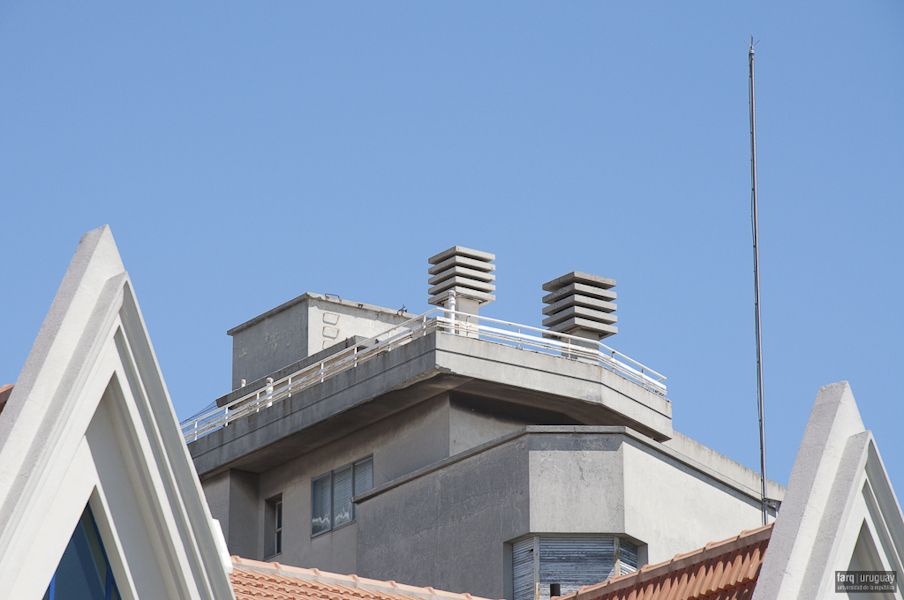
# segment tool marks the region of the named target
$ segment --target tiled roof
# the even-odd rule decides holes
[[[430,587],[420,587],[398,584],[393,581],[381,581],[363,578],[353,575],[344,575],[283,565],[278,563],[267,563],[232,556],[233,572],[230,576],[237,600],[256,600],[261,599],[284,600],[486,600],[469,594],[459,594],[436,590]]]
[[[1,413],[7,401],[13,390],[14,384],[6,384],[0,387],[0,411]]]
[[[602,583],[580,588],[577,592],[560,597],[569,600],[691,600],[703,598],[707,600],[746,600],[752,597],[757,578],[772,529],[771,524],[722,541],[710,543],[704,547],[689,553],[677,555],[670,560],[656,565],[646,565],[636,572],[612,578]]]

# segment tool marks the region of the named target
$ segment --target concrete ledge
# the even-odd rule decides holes
[[[624,425],[660,440],[671,437],[671,402],[600,366],[469,337],[433,332],[319,383],[188,444],[198,473],[205,477],[228,467],[258,472],[291,459],[448,390],[557,412],[581,423],[596,425]]]
[[[586,449],[574,447],[574,436],[585,437],[615,437],[630,440],[664,457],[670,458],[688,467],[698,473],[740,493],[749,498],[760,501],[759,487],[752,487],[668,447],[630,428],[621,426],[537,426],[526,427],[402,476],[354,497],[353,503],[363,502],[407,483],[468,459],[496,447],[526,436],[533,437],[567,434],[572,438],[569,442],[570,447],[558,450],[572,451]],[[776,494],[776,499],[781,500],[784,495],[785,488],[775,482],[769,481],[770,487]],[[527,451],[555,450],[557,448],[541,447],[528,441]],[[720,457],[727,463],[733,463],[733,470],[747,468],[725,457]]]

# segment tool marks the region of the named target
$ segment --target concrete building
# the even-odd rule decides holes
[[[222,524],[230,553],[256,559],[513,600],[564,593],[762,525],[759,475],[672,430],[672,409],[661,375],[599,343],[616,332],[614,280],[574,272],[547,283],[546,330],[480,317],[479,307],[493,300],[493,254],[454,247],[430,259],[431,312],[420,316],[308,293],[233,329],[233,391],[218,400],[217,407],[182,426],[213,516]],[[769,497],[780,502],[785,489],[769,481]]]
[[[475,596],[286,565],[287,559],[337,565],[339,571],[410,573],[407,582],[451,581],[459,591],[498,585],[514,594],[570,594],[569,600],[752,598],[756,600],[861,597],[857,571],[866,571],[875,597],[904,598],[904,518],[872,435],[865,429],[846,381],[820,389],[775,523],[701,545],[697,539],[759,517],[750,473],[670,430],[642,409],[627,415],[630,399],[653,410],[666,408],[660,377],[621,356],[616,364],[589,352],[588,338],[545,337],[479,317],[477,300],[452,316],[452,297],[436,313],[415,318],[360,344],[339,342],[302,361],[302,368],[233,399],[189,428],[194,447],[226,430],[237,432],[207,452],[232,460],[219,473],[207,474],[203,492],[180,432],[138,305],[108,227],[85,234],[16,384],[0,386],[0,598],[262,598],[308,600],[484,600]],[[230,545],[242,544],[278,562],[228,556],[224,537],[211,511],[229,518]],[[287,416],[283,436],[272,416],[280,406]],[[586,336],[596,336],[594,324],[576,323]],[[377,390],[375,397],[355,399],[360,389]],[[668,547],[684,547],[678,556],[660,556]],[[311,295],[292,305],[328,301]],[[659,397],[658,405],[637,389]]]

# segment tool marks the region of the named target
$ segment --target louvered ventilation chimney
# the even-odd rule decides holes
[[[457,246],[455,246],[428,259],[432,266],[427,270],[432,277],[427,281],[431,286],[428,291],[431,296],[428,302],[434,305],[478,316],[479,307],[495,300],[493,283],[495,266],[490,263],[496,259],[494,254]]]
[[[542,289],[550,293],[543,297],[543,302],[548,305],[542,311],[546,316],[542,324],[551,331],[572,335],[596,342],[617,333],[617,317],[614,313],[616,294],[612,289],[616,284],[615,280],[575,271],[543,284]]]

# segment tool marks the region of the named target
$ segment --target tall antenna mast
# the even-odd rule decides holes
[[[750,117],[751,155],[751,210],[754,262],[755,314],[757,365],[757,390],[759,425],[761,476],[761,497],[763,525],[767,525],[766,468],[764,404],[761,330],[758,255],[757,179],[756,158],[754,64],[754,43],[752,35],[749,44],[749,95]]]

